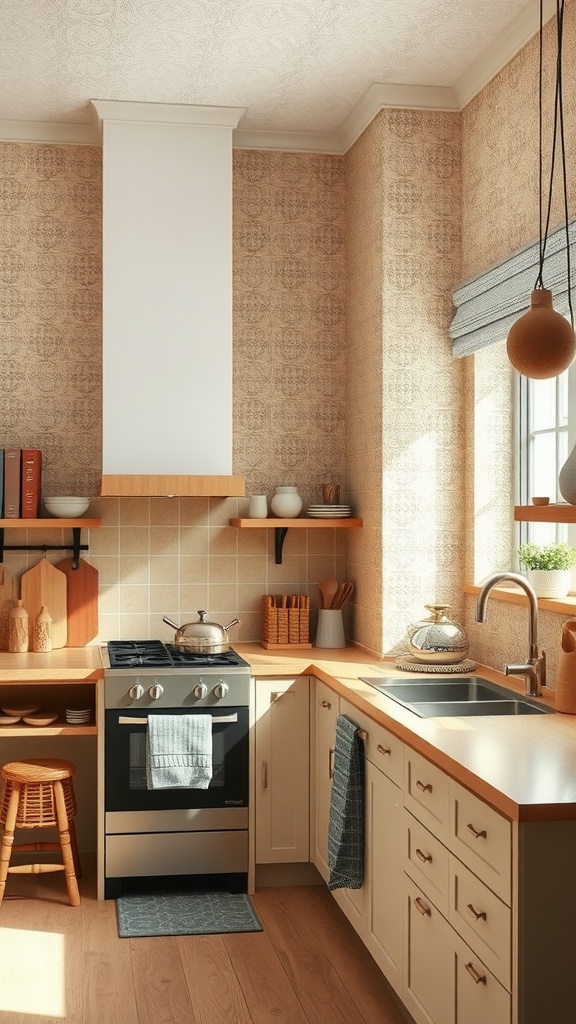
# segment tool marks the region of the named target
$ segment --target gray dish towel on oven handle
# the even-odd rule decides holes
[[[160,714],[148,715],[146,762],[147,785],[149,790],[185,788],[207,789],[212,777],[212,715],[188,713],[184,715],[164,715]]]
[[[341,888],[360,889],[364,879],[364,744],[358,733],[359,727],[346,716],[340,715],[337,720],[328,837],[328,860],[330,871],[328,886],[330,890]]]

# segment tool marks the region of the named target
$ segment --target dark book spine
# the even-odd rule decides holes
[[[4,518],[20,518],[21,486],[21,448],[6,448],[4,451]]]
[[[41,451],[37,449],[22,449],[21,466],[21,518],[40,518],[41,481],[42,455]]]

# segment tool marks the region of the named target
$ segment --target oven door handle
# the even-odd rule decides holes
[[[148,725],[148,718],[119,716],[118,721],[118,725]],[[238,721],[238,715],[236,714],[225,716],[212,716],[212,724],[219,724],[234,723]]]

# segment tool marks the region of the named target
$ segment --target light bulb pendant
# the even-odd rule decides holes
[[[512,365],[525,377],[536,379],[545,379],[557,376],[570,366],[576,353],[576,338],[570,322],[553,309],[551,291],[547,289],[534,289],[531,294],[531,309],[513,323],[507,338],[507,354]]]

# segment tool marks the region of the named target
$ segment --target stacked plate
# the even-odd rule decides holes
[[[314,518],[343,518],[350,517],[352,513],[351,507],[346,505],[312,505],[308,507],[307,516]]]
[[[92,718],[93,713],[91,708],[77,707],[72,708],[66,708],[66,720],[68,724],[78,725],[88,723]]]

